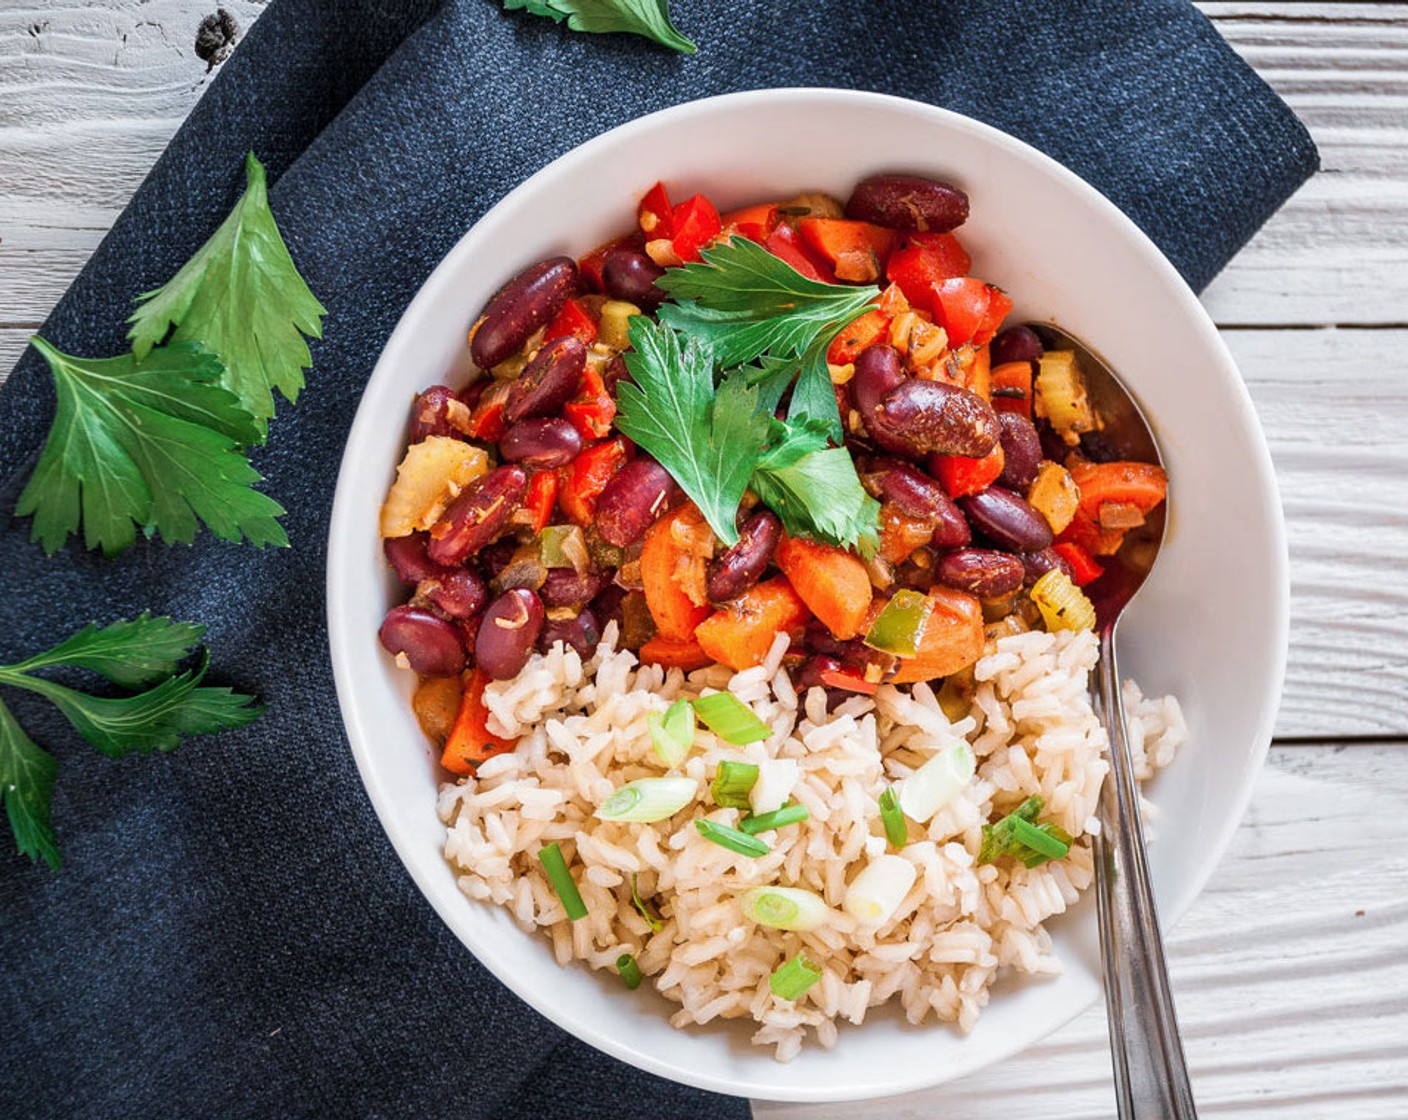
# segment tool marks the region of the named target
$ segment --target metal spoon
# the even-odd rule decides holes
[[[1119,618],[1152,569],[1164,534],[1167,501],[1137,530],[1130,531],[1118,556],[1104,563],[1106,573],[1085,589],[1095,606],[1100,650],[1094,689],[1096,709],[1108,731],[1110,774],[1102,789],[1097,813],[1101,828],[1094,845],[1098,912],[1108,1021],[1120,1120],[1197,1120],[1175,1014],[1147,861],[1137,787],[1128,739],[1114,639]],[[1084,344],[1058,328],[1043,325],[1040,332],[1049,346],[1074,350],[1094,408],[1105,424],[1100,433],[1120,458],[1161,464],[1158,446],[1144,416],[1111,369]]]

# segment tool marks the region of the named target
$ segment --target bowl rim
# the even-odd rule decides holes
[[[1062,181],[1125,235],[1197,331],[1238,409],[1237,421],[1252,434],[1256,500],[1271,513],[1273,571],[1267,573],[1274,626],[1275,663],[1266,667],[1269,687],[1242,786],[1208,846],[1208,856],[1165,908],[1162,921],[1165,937],[1208,883],[1245,815],[1270,744],[1284,684],[1289,639],[1289,564],[1284,517],[1269,449],[1248,390],[1218,329],[1193,291],[1150,237],[1107,197],[1058,161],[1008,133],[955,111],[895,95],[819,86],[744,90],[691,100],[626,121],[575,146],[511,188],[459,237],[417,289],[389,335],[361,393],[340,463],[327,540],[326,595],[329,646],[341,718],[362,783],[388,840],[423,897],[467,949],[492,975],[549,1021],[596,1048],[628,1064],[666,1078],[714,1092],[778,1101],[819,1102],[871,1099],[931,1088],[999,1062],[1027,1048],[1083,1012],[1091,1003],[1076,1001],[1039,1031],[1016,1034],[1005,1043],[988,1047],[981,1062],[935,1075],[921,1068],[908,1079],[847,1089],[784,1088],[739,1077],[730,1080],[667,1062],[597,1028],[588,1006],[553,1005],[521,989],[492,944],[471,944],[448,901],[441,900],[399,828],[395,804],[377,777],[355,687],[365,652],[355,647],[337,604],[347,599],[351,550],[338,546],[364,512],[364,495],[350,492],[348,467],[381,419],[364,407],[366,388],[381,376],[414,324],[415,311],[430,289],[445,285],[473,253],[480,229],[493,225],[516,197],[541,183],[591,165],[598,151],[639,130],[706,117],[719,110],[770,103],[810,103],[817,112],[843,104],[926,117],[1000,148]],[[472,903],[461,895],[454,903]]]

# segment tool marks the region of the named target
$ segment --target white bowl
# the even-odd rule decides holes
[[[536,1010],[581,1039],[640,1068],[707,1089],[765,1099],[833,1101],[902,1093],[955,1079],[1018,1051],[1067,1022],[1100,995],[1093,897],[1051,925],[1064,972],[1056,979],[1000,981],[976,1027],[966,1038],[948,1026],[908,1027],[896,1013],[875,1011],[862,1027],[843,1026],[833,1051],[810,1045],[788,1065],[749,1045],[747,1022],[676,1031],[665,1020],[672,1006],[646,989],[628,992],[613,975],[556,966],[546,940],[520,932],[504,910],[466,899],[441,855],[443,830],[435,811],[436,775],[408,702],[413,681],[380,650],[376,633],[384,611],[402,595],[382,561],[376,513],[403,449],[404,423],[412,393],[439,381],[462,382],[470,368],[465,332],[494,289],[520,269],[548,255],[582,253],[630,226],[638,196],[658,178],[680,193],[704,191],[723,209],[818,188],[844,197],[859,178],[885,169],[927,173],[960,184],[972,199],[972,216],[960,232],[977,274],[1004,287],[1017,303],[1010,321],[1052,319],[1095,346],[1122,375],[1156,427],[1172,481],[1171,523],[1159,564],[1121,628],[1122,668],[1149,692],[1177,694],[1187,715],[1192,740],[1153,787],[1160,813],[1150,861],[1165,925],[1178,919],[1202,888],[1242,816],[1270,738],[1283,673],[1288,623],[1287,550],[1269,455],[1246,390],[1212,323],[1170,264],[1127,217],[1083,181],[1034,149],[983,124],[927,105],[868,93],[804,89],[742,93],[685,104],[614,129],[560,158],[513,190],[464,235],[418,292],[392,335],[365,390],[341,466],[329,541],[328,600],[331,651],[345,726],[367,791],[390,839],[418,886],[471,953]]]

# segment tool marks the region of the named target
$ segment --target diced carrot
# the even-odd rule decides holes
[[[775,561],[810,611],[840,640],[852,638],[860,631],[872,594],[870,580],[863,563],[855,556],[841,548],[801,538],[784,536],[775,553]]]
[[[931,454],[927,464],[929,469],[938,479],[950,497],[955,498],[976,494],[986,489],[1001,475],[1005,465],[1005,457],[999,441],[985,457],[973,457]]]
[[[808,217],[798,222],[798,230],[804,242],[827,260],[839,280],[868,283],[878,279],[883,273],[884,265],[894,246],[896,234],[893,230],[861,221],[828,218]]]
[[[777,577],[757,585],[700,623],[694,633],[698,644],[712,660],[739,671],[761,664],[778,633],[799,631],[810,617],[805,603],[785,577]]]
[[[1067,467],[1080,493],[1080,513],[1098,524],[1101,505],[1108,503],[1133,505],[1146,515],[1165,500],[1167,489],[1167,474],[1155,464],[1127,461],[1096,463],[1073,459]]]
[[[1073,582],[1078,586],[1084,586],[1103,575],[1104,569],[1085,548],[1073,542],[1060,542],[1053,546],[1054,551],[1064,558],[1071,568]]]
[[[930,520],[907,515],[891,502],[884,502],[881,508],[879,538],[880,543],[879,554],[885,560],[893,564],[903,563],[919,548],[929,543],[934,534],[935,523]]]
[[[792,227],[785,224],[779,224],[767,238],[764,248],[809,279],[826,282],[834,282],[836,278],[829,265],[809,250]]]
[[[971,391],[987,400],[991,398],[991,382],[990,351],[988,346],[983,345],[972,349],[965,347],[964,363],[962,367],[963,385]]]
[[[687,672],[706,667],[713,663],[712,659],[694,639],[682,641],[657,633],[640,648],[639,657],[643,663],[660,665],[667,668],[679,668]]]
[[[482,669],[474,669],[467,676],[458,714],[447,739],[440,764],[452,773],[463,776],[471,775],[479,764],[493,756],[513,750],[516,745],[516,740],[499,737],[489,731],[486,722],[488,712],[483,701],[483,691],[489,679]]]
[[[779,220],[778,208],[776,204],[759,204],[730,212],[722,216],[724,230],[761,243],[765,242]]]
[[[660,634],[677,642],[687,642],[694,637],[696,629],[711,613],[709,605],[697,601],[690,591],[696,583],[702,587],[706,558],[712,547],[712,531],[694,503],[686,502],[655,522],[646,533],[640,558],[641,575],[646,602]]]
[[[998,412],[1011,412],[1031,418],[1032,412],[1032,364],[1027,361],[1015,361],[999,365],[990,369],[991,393],[991,403]]]
[[[900,659],[897,673],[890,679],[891,683],[900,684],[927,680],[956,673],[975,662],[983,653],[985,638],[981,603],[974,595],[936,585],[929,594],[933,606],[916,656]]]
[[[831,344],[827,354],[827,361],[832,364],[843,365],[854,362],[861,352],[875,343],[883,340],[889,329],[891,318],[877,309],[866,312],[842,330]]]

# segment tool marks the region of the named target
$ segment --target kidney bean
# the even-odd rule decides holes
[[[1124,457],[1120,450],[1108,436],[1098,430],[1080,434],[1080,449],[1083,456],[1092,462],[1101,463],[1118,461]]]
[[[1040,438],[1032,422],[1024,416],[1016,413],[1002,412],[999,416],[1004,465],[997,482],[1008,489],[1025,494],[1037,475],[1043,456]]]
[[[593,600],[612,582],[609,572],[593,569],[580,573],[571,568],[550,568],[539,592],[544,605],[549,608],[578,607]]]
[[[475,480],[452,501],[432,531],[427,555],[434,562],[446,565],[457,565],[495,539],[503,530],[513,513],[520,507],[527,490],[527,472],[520,466],[502,466]]]
[[[533,333],[550,322],[568,299],[580,290],[580,282],[576,263],[569,257],[555,257],[530,266],[504,285],[488,302],[471,343],[471,358],[483,370],[497,365],[517,352]]]
[[[413,403],[409,443],[418,443],[431,436],[460,437],[464,434],[451,418],[458,413],[468,420],[468,410],[454,391],[443,385],[436,385],[420,393]]]
[[[534,470],[551,469],[566,465],[582,451],[582,437],[570,421],[560,418],[523,420],[509,427],[499,444],[500,455],[506,460]]]
[[[593,611],[588,607],[583,607],[576,617],[567,619],[547,619],[538,640],[538,648],[545,653],[550,651],[554,643],[560,641],[577,652],[583,659],[592,655],[600,640],[600,629]]]
[[[847,217],[902,230],[937,232],[946,232],[963,224],[969,213],[969,200],[965,193],[952,185],[920,176],[899,174],[880,174],[862,180],[854,189],[845,209]]]
[[[504,592],[491,602],[485,612],[475,640],[475,662],[494,680],[509,680],[522,670],[535,646],[545,620],[543,605],[536,594],[529,589],[517,588]]]
[[[466,568],[447,569],[439,574],[422,580],[417,587],[416,595],[428,601],[452,618],[467,619],[479,613],[487,603],[488,591],[485,582],[476,572]]]
[[[864,664],[868,659],[870,652],[860,638],[837,640],[820,620],[812,619],[808,623],[804,632],[803,641],[807,649],[815,653],[833,657],[842,662],[853,664]]]
[[[756,584],[767,567],[780,540],[783,525],[777,515],[767,510],[760,510],[750,515],[741,528],[739,539],[711,562],[708,569],[706,592],[711,602],[720,604],[736,598]]]
[[[950,552],[940,557],[934,569],[935,581],[955,589],[968,592],[981,598],[990,598],[1007,594],[1021,587],[1024,579],[1024,566],[1018,558],[1010,554],[982,549],[966,548]]]
[[[847,386],[854,406],[867,430],[875,441],[888,450],[903,452],[904,443],[892,439],[876,420],[883,399],[904,382],[900,356],[893,347],[883,343],[874,345],[861,352],[854,364],[854,373]]]
[[[400,605],[388,612],[379,630],[379,638],[384,648],[393,655],[404,654],[412,669],[421,675],[443,677],[456,675],[463,670],[465,663],[465,649],[458,630],[454,625],[419,607]]]
[[[615,621],[620,629],[624,626],[623,602],[628,592],[613,582],[608,584],[590,604],[599,625],[603,630],[609,622]]]
[[[885,395],[867,427],[878,440],[880,433],[904,454],[916,458],[932,453],[980,457],[989,453],[997,441],[1000,429],[995,411],[987,401],[967,389],[941,382],[910,378]]]
[[[1044,347],[1040,339],[1032,329],[1026,326],[1015,326],[1000,331],[992,340],[990,347],[990,361],[993,366],[1016,361],[1038,361],[1044,353]]]
[[[838,671],[842,669],[841,663],[834,657],[823,655],[815,655],[803,662],[793,673],[793,683],[798,693],[803,695],[815,686],[825,690],[828,712],[844,701],[846,694],[844,690],[827,685],[822,678],[821,673],[831,671]]]
[[[973,528],[1001,547],[1016,552],[1037,551],[1048,547],[1053,539],[1049,524],[1042,515],[1023,498],[1004,488],[995,485],[980,493],[959,499],[959,504]]]
[[[1037,430],[1044,458],[1058,464],[1063,464],[1068,456],[1074,449],[1071,445],[1066,444],[1062,437],[1054,431],[1045,420],[1039,419],[1035,425]]]
[[[520,547],[520,543],[512,537],[507,537],[482,548],[475,559],[484,575],[491,580],[496,579],[513,560]]]
[[[665,299],[665,293],[655,284],[665,271],[644,253],[633,248],[623,246],[612,251],[607,257],[603,267],[603,276],[606,292],[613,298],[630,302],[648,310],[657,306]]]
[[[623,381],[631,382],[632,380],[628,367],[621,355],[615,354],[601,371],[603,385],[607,393],[614,397],[616,396],[617,386]]]
[[[522,420],[550,415],[558,411],[578,393],[585,367],[587,350],[581,339],[573,335],[566,335],[544,344],[518,377],[511,382],[503,416],[506,422],[512,424]]]
[[[935,549],[944,550],[964,547],[969,544],[972,538],[971,530],[968,520],[953,500],[949,499],[948,506],[944,507],[942,515],[929,542]]]
[[[879,473],[879,484],[883,498],[893,503],[903,514],[940,523],[962,523],[962,515],[938,482],[909,464],[890,459]],[[966,521],[962,526],[966,532]]]
[[[1032,584],[1049,570],[1059,568],[1069,576],[1073,575],[1072,569],[1064,557],[1050,547],[1036,551],[1016,553],[1018,560],[1022,563],[1024,571],[1024,583],[1028,585]]]
[[[656,520],[675,490],[675,483],[667,470],[654,460],[641,456],[627,463],[608,481],[597,502],[595,521],[597,530],[603,540],[619,548],[626,548],[642,538],[647,530]]]
[[[431,561],[427,553],[428,533],[418,532],[404,537],[386,538],[383,543],[383,550],[386,559],[402,582],[413,586],[425,579],[438,576],[448,569]]]

